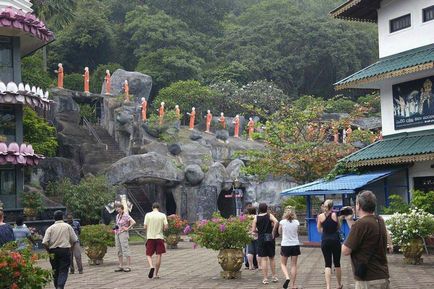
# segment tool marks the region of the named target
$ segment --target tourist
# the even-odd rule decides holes
[[[366,190],[357,195],[356,202],[356,212],[359,218],[354,224],[349,223],[351,230],[347,239],[342,246],[342,251],[344,255],[351,255],[351,259],[355,281],[355,289],[389,289],[389,275],[387,259],[386,255],[388,246],[393,251],[393,247],[387,233],[384,221],[380,216],[376,217],[375,212],[377,203],[376,196],[370,191]]]
[[[250,231],[251,235],[253,239],[251,243],[247,245],[246,249],[246,253],[248,261],[248,267],[251,271],[257,268],[261,269],[260,265],[259,267],[260,261],[260,257],[258,257],[257,242],[258,244],[258,235],[257,231]],[[246,208],[247,216],[253,220],[255,218],[256,214],[256,210],[257,209],[252,206]]]
[[[18,216],[16,220],[16,225],[13,229],[14,236],[16,241],[17,241],[17,249],[18,251],[23,250],[26,248],[28,243],[25,241],[27,240],[34,244],[34,242],[32,238],[31,237],[31,233],[29,229],[24,224],[24,219],[22,216]]]
[[[252,230],[253,232],[257,231],[258,235],[258,256],[261,257],[261,266],[263,274],[263,284],[269,284],[268,275],[268,266],[270,266],[272,273],[272,282],[279,282],[276,274],[275,261],[274,259],[275,255],[275,243],[274,232],[278,225],[278,221],[273,215],[268,212],[267,204],[260,202],[258,215],[254,219],[252,225]]]
[[[5,223],[4,222],[4,214],[3,210],[0,210],[0,247],[7,243],[15,240],[15,239],[12,227],[9,224]]]
[[[296,217],[295,208],[291,206],[287,206],[284,211],[283,219],[279,222],[279,232],[282,236],[281,247],[281,268],[286,278],[284,283],[283,288],[288,288],[291,279],[291,288],[297,288],[295,284],[297,271],[297,263],[298,255],[300,255],[300,245],[298,237],[298,229],[300,224]],[[291,258],[291,277],[288,272],[287,265],[288,258]]]
[[[83,274],[83,268],[81,256],[81,248],[79,239],[81,231],[81,227],[79,222],[78,221],[73,219],[73,215],[70,213],[68,214],[67,215],[67,222],[73,229],[78,238],[78,242],[71,248],[71,257],[70,274],[74,274],[75,273],[74,262],[74,257],[76,261],[79,274]]]
[[[132,226],[136,223],[132,217],[124,210],[124,206],[121,204],[117,204],[116,210],[118,213],[116,217],[115,234],[115,243],[118,257],[119,265],[118,269],[115,270],[115,272],[131,272],[131,259],[129,247],[129,231]],[[127,260],[127,265],[124,269],[124,256]]]
[[[341,250],[341,245],[339,231],[339,221],[338,217],[336,213],[332,211],[333,205],[333,200],[327,200],[324,202],[323,209],[325,211],[318,216],[317,224],[317,228],[320,233],[322,233],[321,243],[321,247],[325,262],[325,273],[326,285],[327,289],[331,289],[332,259],[335,268],[337,281],[338,285],[338,289],[344,288],[341,282],[341,275],[342,275],[340,266]]]
[[[46,230],[42,243],[50,255],[50,262],[53,270],[54,286],[57,289],[63,289],[67,280],[70,263],[71,248],[78,240],[78,239],[72,227],[63,221],[63,212],[59,210],[54,212],[54,217],[55,223]]]
[[[146,213],[144,221],[144,228],[147,234],[146,251],[147,260],[150,266],[150,270],[148,274],[148,278],[160,278],[159,271],[161,263],[162,254],[166,252],[164,241],[164,236],[163,231],[168,229],[168,223],[166,215],[163,213],[159,212],[160,208],[159,203],[153,203],[152,208],[152,212]],[[155,268],[153,262],[152,257],[155,252],[156,256]]]

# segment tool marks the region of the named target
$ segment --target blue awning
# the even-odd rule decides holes
[[[281,192],[281,196],[297,196],[314,195],[337,194],[353,194],[359,189],[371,183],[375,182],[379,180],[387,177],[396,172],[396,170],[391,170],[387,171],[381,171],[371,172],[363,174],[350,174],[337,176],[334,180],[328,181],[322,179],[306,184],[289,189]]]

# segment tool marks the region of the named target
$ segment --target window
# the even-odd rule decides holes
[[[427,8],[423,9],[423,22],[427,22],[433,20],[434,20],[434,5],[432,6],[431,6]]]
[[[403,16],[390,20],[390,33],[391,33],[407,28],[411,26],[411,15],[409,14]]]
[[[12,53],[13,51],[12,42],[12,38],[8,37],[0,37],[0,80],[6,83],[13,80],[13,57]]]
[[[15,170],[13,167],[9,166],[2,166],[0,169],[0,195],[15,195],[16,187],[16,177]]]
[[[12,142],[16,141],[16,119],[15,110],[13,106],[7,105],[0,105],[0,142]]]

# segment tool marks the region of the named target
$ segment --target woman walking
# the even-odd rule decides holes
[[[253,221],[252,226],[252,232],[258,232],[258,256],[261,257],[261,266],[263,274],[263,284],[269,284],[268,275],[268,266],[270,266],[272,273],[272,282],[279,282],[276,274],[275,261],[274,259],[275,255],[275,244],[274,233],[277,228],[278,224],[277,220],[272,214],[268,213],[268,208],[266,203],[260,203],[259,206],[258,214]]]
[[[281,250],[281,268],[286,278],[282,288],[288,288],[291,279],[291,289],[297,289],[295,284],[297,271],[297,263],[298,255],[300,255],[300,245],[298,237],[298,229],[300,225],[295,213],[295,208],[291,206],[286,206],[283,217],[279,224],[279,234],[282,235]],[[287,263],[289,257],[291,260],[291,275],[288,274]]]
[[[317,225],[318,230],[322,235],[321,247],[325,262],[325,276],[327,289],[331,289],[332,259],[336,272],[336,276],[338,285],[337,289],[342,289],[341,276],[340,260],[341,256],[341,245],[339,233],[339,221],[338,217],[336,213],[332,211],[333,205],[333,200],[326,200],[324,203],[324,212],[318,216]]]

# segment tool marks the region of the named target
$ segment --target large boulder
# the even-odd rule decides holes
[[[214,162],[216,163],[212,164],[205,176],[202,182],[201,186],[213,186],[217,188],[217,193],[220,193],[220,191],[230,189],[232,184],[232,180],[230,179],[224,166],[219,162]]]
[[[148,101],[152,86],[152,79],[150,76],[143,74],[139,72],[134,72],[126,71],[122,69],[118,69],[111,75],[111,95],[122,95],[124,92],[123,85],[126,79],[128,81],[130,94],[134,95],[138,103],[142,97],[146,98]],[[104,95],[106,91],[105,82],[104,80],[101,91],[101,94]]]
[[[41,172],[39,176],[39,182],[41,187],[45,189],[49,182],[55,182],[60,180],[64,178],[68,178],[74,183],[78,183],[80,180],[80,168],[78,164],[73,160],[65,158],[59,157],[54,157],[50,158],[46,158],[40,162],[38,168]]]
[[[243,161],[239,159],[232,160],[226,168],[226,170],[229,176],[232,180],[238,179],[239,178],[241,173],[241,169],[245,166]]]
[[[216,139],[220,140],[224,142],[228,140],[229,138],[229,132],[226,130],[217,130],[216,133]]]
[[[109,183],[113,185],[119,184],[150,183],[148,182],[160,183],[169,186],[173,186],[183,181],[184,177],[184,173],[176,167],[175,163],[169,158],[154,152],[140,155],[134,155],[123,158],[110,166],[106,175]]]
[[[203,180],[205,175],[202,170],[200,166],[198,165],[193,164],[193,165],[187,165],[184,171],[186,180],[192,185],[197,185]]]

